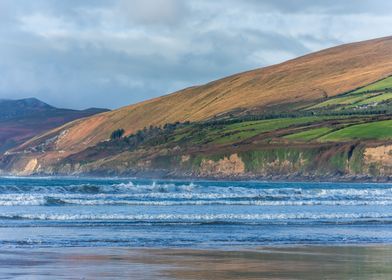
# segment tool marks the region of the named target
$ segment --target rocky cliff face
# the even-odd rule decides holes
[[[204,155],[180,154],[170,151],[159,154],[153,154],[146,151],[128,152],[109,158],[88,162],[64,162],[44,167],[40,165],[37,159],[32,159],[24,166],[19,166],[14,174],[23,175],[41,174],[52,175],[122,175],[159,176],[228,179],[274,179],[305,180],[309,179],[316,180],[330,179],[337,180],[392,180],[392,144],[380,144],[374,143],[370,145],[348,143],[344,144],[323,145],[307,147],[269,147],[246,151],[236,151]]]
[[[207,177],[215,177],[220,176],[225,177],[236,176],[245,174],[245,164],[240,157],[236,154],[232,154],[228,157],[224,156],[223,158],[216,161],[209,159],[203,159],[200,164],[198,172],[199,172],[200,176]]]
[[[389,145],[383,145],[375,147],[369,147],[364,150],[364,164],[368,173],[373,173],[377,172],[382,176],[392,176],[392,144]]]

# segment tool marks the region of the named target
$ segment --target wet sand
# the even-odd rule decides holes
[[[200,250],[178,249],[139,249],[117,248],[70,248],[48,249],[12,249],[0,250],[0,279],[137,279],[212,279],[216,280],[225,279],[392,279],[392,246],[377,246],[333,247],[312,246],[308,247],[285,247],[263,248],[252,250]]]

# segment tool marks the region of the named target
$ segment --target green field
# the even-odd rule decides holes
[[[392,139],[392,120],[386,120],[384,121],[371,122],[362,124],[354,125],[332,132],[319,138],[320,141],[332,141],[336,142],[341,141],[347,141],[360,139],[364,140],[368,140],[372,139],[377,140],[385,140]]]
[[[198,123],[181,126],[167,133],[166,139],[158,141],[158,145],[181,146],[194,147],[206,145],[249,144],[252,142],[240,143],[257,136],[257,142],[268,142],[272,140],[284,139],[296,142],[307,142],[311,141],[322,142],[333,142],[357,140],[357,139],[366,140],[378,139],[383,140],[388,139],[392,139],[392,120],[374,121],[368,115],[354,115],[341,116],[337,115],[325,116],[326,115],[304,117],[271,119],[252,121],[244,121],[232,123],[219,122],[209,123]]]
[[[351,109],[360,106],[382,102],[387,101],[392,99],[392,92],[382,92],[385,90],[392,90],[392,76],[387,78],[369,85],[350,93],[331,98],[320,103],[307,108],[307,110],[321,109],[325,109],[329,107],[334,107],[340,110],[343,109]]]
[[[283,138],[287,139],[292,140],[308,141],[321,137],[321,136],[326,134],[332,130],[332,128],[326,127],[320,127],[322,128],[317,128],[311,129],[304,131],[288,135]]]
[[[302,117],[298,118],[285,118],[269,120],[265,120],[249,122],[239,123],[234,124],[226,126],[224,129],[217,131],[211,135],[214,139],[213,142],[219,144],[231,143],[241,141],[255,136],[259,134],[267,132],[285,128],[295,125],[303,125],[308,123],[312,123],[326,119],[326,117]]]
[[[392,93],[385,93],[378,95],[364,100],[354,105],[365,105],[374,103],[378,103],[392,99]]]
[[[366,99],[368,97],[365,95],[350,95],[346,96],[340,97],[330,99],[323,102],[315,105],[307,109],[317,109],[325,107],[335,106],[352,104],[355,103],[360,102]]]
[[[377,91],[381,90],[388,89],[392,88],[392,76],[389,77],[374,83],[362,88],[355,91],[352,93],[360,93],[368,91]]]
[[[191,126],[179,129],[172,135],[170,142],[175,143],[187,143],[191,145],[200,145],[208,143],[215,144],[227,144],[239,142],[261,134],[287,128],[305,126],[309,124],[321,123],[324,121],[338,119],[350,119],[346,116],[313,116],[309,117],[283,118],[254,121],[239,122],[232,124],[227,124],[216,126]],[[320,130],[302,132],[297,135],[289,136],[286,138],[289,139],[296,140],[296,138],[305,140],[319,137],[324,134],[329,132],[329,128],[328,131],[324,128]],[[275,138],[280,136],[271,136]]]

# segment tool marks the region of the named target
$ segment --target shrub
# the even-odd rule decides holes
[[[125,130],[121,128],[120,129],[114,130],[111,134],[110,139],[113,140],[119,139],[122,138],[125,132]]]

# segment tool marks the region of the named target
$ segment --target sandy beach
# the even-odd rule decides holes
[[[212,279],[216,280],[225,279],[392,279],[392,246],[377,246],[358,246],[324,247],[320,246],[298,247],[280,247],[239,250],[199,250],[177,249],[144,249],[110,248],[13,249],[0,250],[0,273],[1,279],[112,279],[116,278],[131,279]]]

